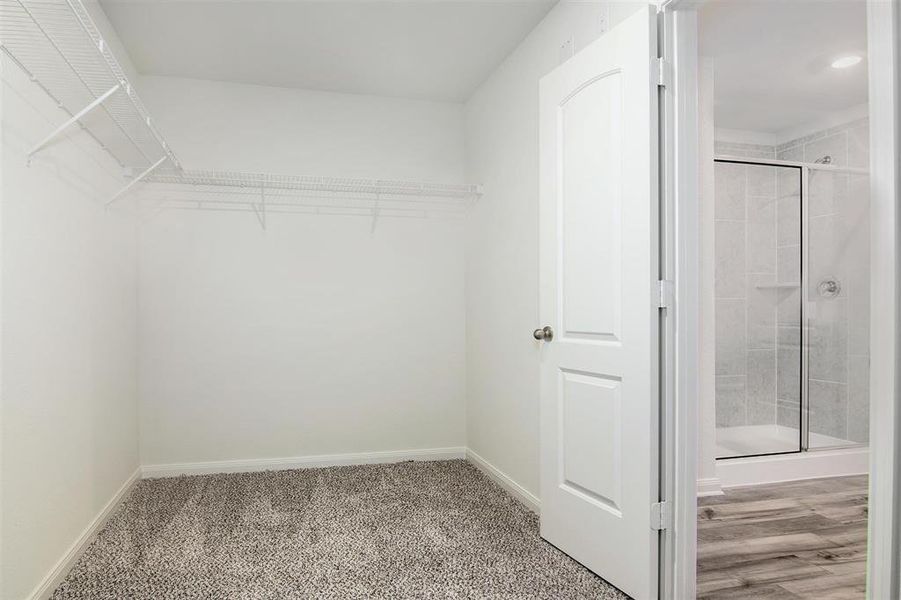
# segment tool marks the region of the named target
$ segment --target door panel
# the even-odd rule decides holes
[[[541,536],[638,600],[657,597],[658,532],[651,527],[651,505],[658,500],[658,309],[655,301],[658,272],[657,93],[651,66],[656,53],[655,12],[651,6],[638,12],[542,79],[540,87],[540,280],[541,325],[551,325],[556,335],[541,344]]]
[[[608,292],[621,286],[620,235],[620,170],[615,160],[621,145],[622,97],[621,74],[616,71],[602,75],[571,94],[560,106],[558,118],[560,124],[558,146],[564,154],[560,158],[560,189],[558,193],[563,228],[567,233],[562,239],[563,278],[561,288],[564,331],[567,335],[593,337],[597,339],[617,340],[621,329],[620,295]]]
[[[571,493],[583,495],[589,501],[620,516],[622,482],[621,477],[621,386],[617,378],[561,370],[562,389],[559,395],[560,408],[562,412],[560,432],[560,454],[562,462],[562,487]]]

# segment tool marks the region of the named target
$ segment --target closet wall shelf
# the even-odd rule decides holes
[[[358,214],[410,216],[428,212],[457,210],[481,195],[481,186],[368,179],[359,179],[190,170],[185,170],[155,126],[147,111],[81,0],[0,0],[0,49],[58,104],[70,117],[42,138],[28,153],[29,159],[59,140],[70,128],[78,126],[94,138],[123,168],[131,178],[107,203],[112,204],[139,186],[150,183],[160,207],[223,210],[253,210],[265,228],[265,211],[326,213],[330,211]]]
[[[371,217],[373,231],[378,218],[383,216],[417,218],[425,218],[435,214],[461,213],[481,194],[481,187],[476,185],[444,184],[405,181],[281,175],[233,172],[160,170],[148,176],[144,197],[154,203],[158,209],[175,209],[228,212],[235,211],[254,212],[262,228],[266,229],[266,216],[270,213],[284,213],[326,215],[346,215]]]
[[[149,114],[82,3],[78,0],[0,0],[0,48],[71,117],[32,149],[29,158],[59,139],[69,127],[77,124],[87,131],[124,168],[141,172],[165,158],[175,169],[180,168],[179,162],[155,127]]]
[[[213,192],[218,188],[236,188],[251,193],[258,191],[279,191],[318,192],[336,194],[364,194],[380,196],[411,196],[423,199],[473,199],[481,195],[481,186],[461,184],[445,184],[392,180],[324,177],[217,171],[179,170],[160,170],[148,176],[145,181],[160,184],[187,185]]]

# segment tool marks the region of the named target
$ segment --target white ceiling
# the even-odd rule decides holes
[[[701,10],[701,55],[714,57],[716,127],[771,133],[791,130],[807,124],[828,120],[832,114],[865,103],[867,99],[867,60],[844,70],[832,69],[830,63],[838,56],[852,52],[866,54],[866,7],[863,0],[823,0],[813,1],[791,0],[719,0],[707,3]]]
[[[166,75],[276,86],[458,102],[465,101],[540,20],[557,0],[406,1],[348,0],[305,1],[224,0],[101,0],[102,6],[139,72],[146,75]]]

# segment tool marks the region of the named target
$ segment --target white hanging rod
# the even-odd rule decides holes
[[[179,184],[207,188],[242,188],[250,192],[265,190],[283,190],[315,192],[407,196],[426,198],[471,199],[478,198],[482,194],[481,186],[464,184],[443,184],[406,181],[282,175],[250,173],[182,170],[184,171],[159,171],[147,177],[148,182],[164,184]]]
[[[380,204],[405,205],[429,207],[434,206],[444,206],[455,209],[464,208],[470,204],[467,200],[453,197],[427,197],[404,195],[293,190],[283,190],[244,188],[218,188],[206,186],[149,183],[144,197],[150,199],[165,198],[193,204],[204,203],[223,203],[244,204],[255,201],[263,196],[267,205],[278,202],[289,204],[316,202],[333,205],[340,202],[355,203],[360,206],[374,206]]]
[[[372,210],[353,207],[337,206],[273,206],[266,209],[273,214],[362,217],[372,218]],[[253,210],[246,206],[235,205],[235,206],[198,207],[189,205],[177,204],[165,204],[157,207],[157,210],[170,210],[212,212],[228,213],[233,212],[249,213]],[[381,210],[379,217],[392,218],[427,219],[435,211],[423,209],[411,209],[407,210],[391,208]]]
[[[365,211],[371,215],[374,210],[383,210],[444,213],[462,213],[466,207],[461,203],[440,202],[434,203],[410,202],[383,199],[378,203],[371,201],[340,198],[333,200],[324,200],[320,198],[299,198],[291,197],[275,198],[265,197],[265,207],[267,211],[278,207],[287,208],[337,208]],[[251,202],[246,199],[237,200],[212,197],[192,198],[175,195],[149,196],[144,195],[144,200],[151,201],[163,205],[187,208],[216,210],[222,208],[251,211],[255,212],[262,209],[262,202]]]

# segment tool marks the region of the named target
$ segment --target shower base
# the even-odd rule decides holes
[[[784,448],[783,452],[792,452],[788,454],[723,458],[716,461],[716,471],[719,484],[722,488],[827,477],[867,474],[869,466],[869,447],[837,438],[811,433],[810,438],[811,450],[803,452],[795,452],[798,448],[799,433],[797,429],[774,425],[760,425],[717,429],[717,450],[719,455],[734,456],[739,453],[780,452],[776,448]]]
[[[800,433],[798,429],[774,424],[728,427],[721,427],[716,429],[717,458],[727,458],[763,454],[798,451],[799,447]],[[811,432],[809,436],[809,444],[811,448],[825,448],[844,447],[855,444],[854,442]]]

